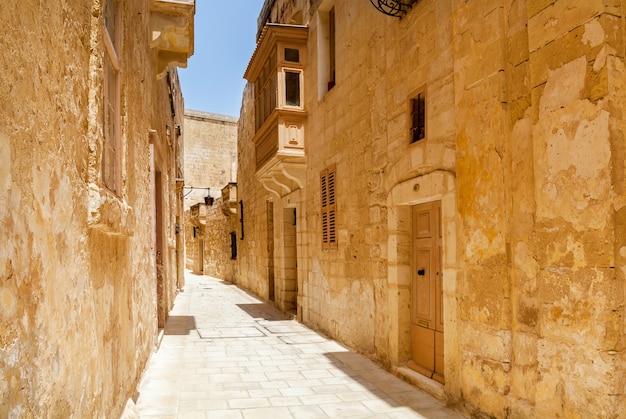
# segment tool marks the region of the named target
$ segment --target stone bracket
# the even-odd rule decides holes
[[[150,10],[152,38],[150,47],[157,50],[157,60],[156,64],[157,78],[162,78],[170,65],[186,68],[188,59],[194,52],[194,28],[195,0],[151,0]]]

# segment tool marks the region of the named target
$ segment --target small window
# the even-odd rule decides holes
[[[411,99],[411,133],[410,137],[411,139],[411,143],[418,141],[425,138],[425,93],[421,91],[415,98]]]
[[[230,244],[231,250],[231,260],[236,260],[237,258],[237,241],[236,232],[232,231],[234,232],[230,232],[231,246]]]
[[[299,56],[299,49],[293,48],[285,48],[285,61],[296,63],[300,63]]]
[[[317,16],[317,48],[316,52],[317,56],[318,99],[321,100],[336,84],[337,79],[336,72],[336,20],[334,4],[335,0],[325,0],[323,9],[318,7]]]
[[[337,249],[336,216],[335,183],[336,166],[333,165],[321,172],[321,210],[322,232],[322,250],[332,250]]]
[[[298,72],[285,71],[285,102],[287,106],[301,106],[300,93],[300,73]]]
[[[329,60],[330,68],[329,75],[328,90],[332,89],[335,85],[336,81],[336,74],[335,76],[336,69],[335,34],[335,10],[336,9],[332,8],[329,13]]]
[[[242,200],[239,201],[240,213],[240,219],[241,233],[240,240],[244,240],[244,204]]]

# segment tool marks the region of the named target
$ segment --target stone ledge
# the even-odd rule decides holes
[[[447,403],[448,398],[446,394],[444,385],[426,377],[406,367],[394,367],[392,370],[393,373],[405,381],[435,397],[438,400],[443,403]]]

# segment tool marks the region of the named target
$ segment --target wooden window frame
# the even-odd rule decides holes
[[[281,100],[280,107],[283,109],[303,109],[303,105],[304,99],[303,90],[304,78],[302,69],[283,67],[281,73],[281,87],[280,91],[281,95]],[[287,74],[296,74],[298,77],[298,104],[288,104],[288,90],[287,85],[288,81]]]
[[[283,48],[283,61],[287,63],[291,63],[300,64],[301,60],[300,59],[300,48],[296,47],[286,46]]]
[[[329,23],[329,72],[328,91],[330,91],[336,84],[336,32],[335,13],[335,9],[336,8],[332,7],[329,12],[329,17],[328,15]]]
[[[105,48],[103,70],[103,147],[102,158],[102,182],[105,187],[116,195],[120,195],[121,181],[121,64],[120,60],[121,38],[122,31],[118,0],[107,0],[104,5],[103,34]],[[113,25],[114,33],[110,34],[107,25],[107,7],[113,7]]]
[[[337,64],[336,60],[337,56],[336,41],[337,37],[336,30],[337,29],[336,18],[335,0],[324,0],[317,10],[317,51],[317,78],[318,100],[322,100],[335,86],[337,82],[336,68]]]
[[[336,196],[336,163],[321,172],[320,176],[321,182],[321,213],[322,235],[322,250],[336,250],[338,246],[337,237],[337,228],[336,223],[337,219]]]
[[[277,55],[275,49],[269,56],[264,65],[263,69],[254,83],[255,89],[255,126],[257,132],[263,124],[275,110],[277,106],[277,62]]]

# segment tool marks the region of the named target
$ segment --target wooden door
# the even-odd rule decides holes
[[[441,261],[442,257],[441,218],[441,201],[436,201],[431,203],[421,204],[413,207],[412,218],[412,297],[411,316],[412,358],[409,366],[420,373],[443,383],[444,379],[443,334],[443,301]]]

